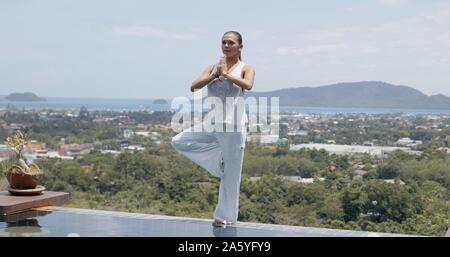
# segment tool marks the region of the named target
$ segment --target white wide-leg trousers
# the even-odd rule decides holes
[[[173,137],[172,142],[173,147],[179,152],[206,170],[215,177],[221,178],[218,203],[214,213],[214,219],[235,223],[238,217],[239,197],[243,156],[244,154],[246,132],[243,130],[239,132],[205,132],[192,127],[185,130]]]

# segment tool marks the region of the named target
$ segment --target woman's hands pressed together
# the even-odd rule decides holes
[[[226,63],[226,56],[222,56],[219,62],[218,70],[218,74],[219,76],[223,76],[227,74],[228,74],[228,69]]]

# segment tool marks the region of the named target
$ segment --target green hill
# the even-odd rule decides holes
[[[46,99],[38,96],[35,94],[30,92],[27,92],[23,93],[12,93],[5,97],[6,100],[13,101],[46,101]]]
[[[285,106],[320,107],[338,107],[361,108],[400,108],[423,109],[450,109],[450,98],[441,94],[428,96],[417,90],[411,87],[407,86],[394,85],[383,82],[375,81],[365,81],[363,82],[341,83],[331,85],[316,87],[306,87],[288,88],[266,92],[248,92],[247,96],[264,97],[279,97],[279,101],[280,105]]]

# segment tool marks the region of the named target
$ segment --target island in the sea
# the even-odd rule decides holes
[[[46,101],[46,99],[42,97],[40,97],[33,93],[29,92],[24,92],[26,93],[12,93],[5,97],[6,100],[13,101]]]
[[[152,104],[163,105],[167,105],[168,103],[169,102],[164,99],[157,99],[153,101]]]

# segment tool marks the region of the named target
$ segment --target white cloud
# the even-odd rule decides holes
[[[450,88],[448,88],[450,59],[450,9],[445,9],[437,12],[422,14],[409,18],[372,26],[335,26],[305,31],[298,31],[289,35],[277,35],[278,41],[291,43],[274,48],[274,52],[279,61],[276,65],[280,65],[280,72],[276,77],[284,79],[283,84],[299,84],[299,80],[307,84],[314,84],[318,85],[343,81],[366,80],[383,80],[389,82],[416,86],[425,93],[443,93],[450,96]]]
[[[289,40],[292,41],[297,41],[297,46],[285,46],[279,47],[275,50],[277,54],[286,56],[287,55],[292,55],[309,58],[311,57],[316,58],[320,56],[334,56],[338,55],[341,57],[350,57],[363,56],[369,54],[377,54],[380,50],[380,46],[376,44],[371,44],[370,42],[366,42],[368,35],[366,35],[367,31],[365,29],[356,27],[334,27],[318,31],[310,31],[302,34],[295,40]]]
[[[378,0],[378,1],[381,5],[386,6],[394,7],[403,6],[412,2],[412,0]]]
[[[342,9],[343,11],[351,13],[356,12],[361,12],[369,10],[367,6],[347,6]]]
[[[200,28],[193,28],[185,32],[173,32],[153,27],[149,26],[135,26],[123,26],[113,27],[112,31],[114,35],[122,36],[143,37],[157,38],[162,39],[185,40],[191,40],[197,38],[201,34],[208,32],[204,29]]]

